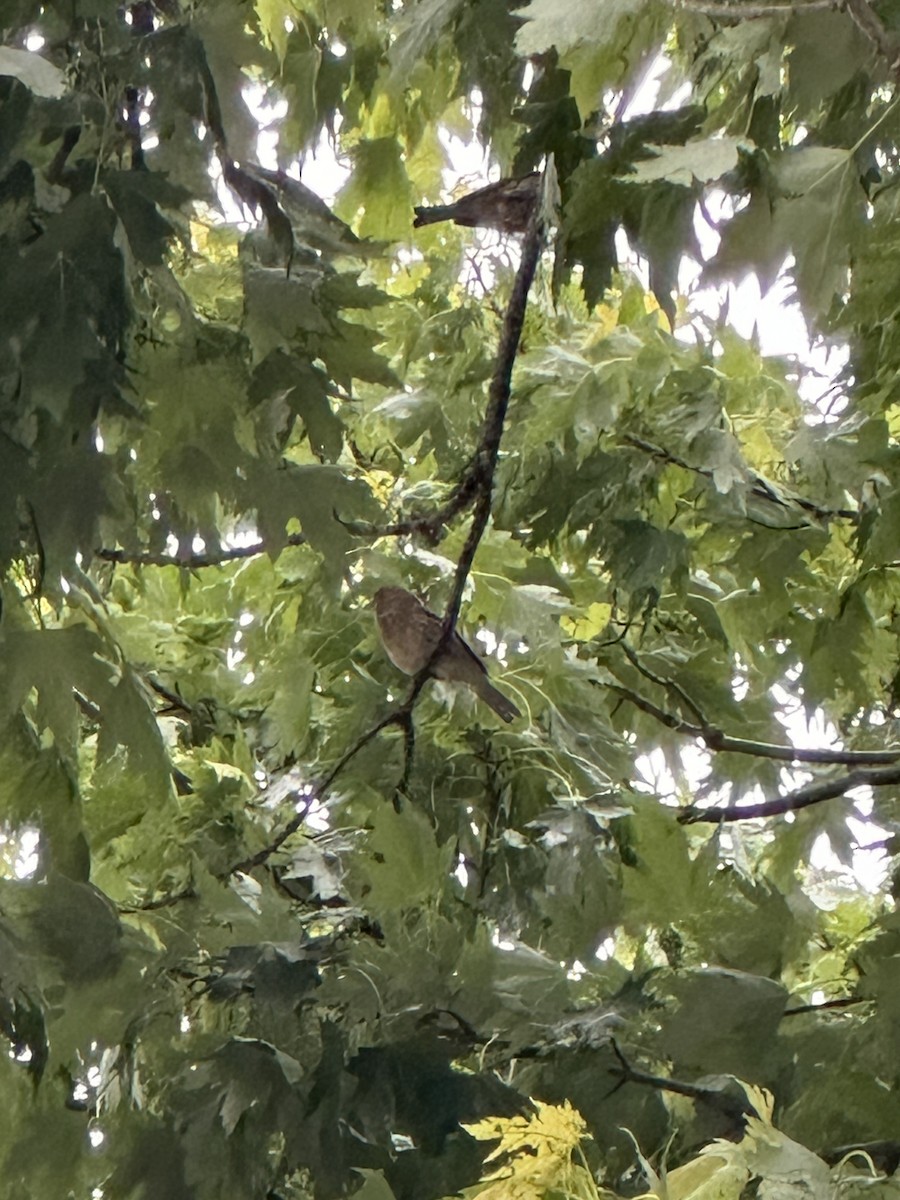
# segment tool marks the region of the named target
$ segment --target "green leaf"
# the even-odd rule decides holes
[[[647,183],[663,179],[688,187],[695,181],[706,183],[714,182],[737,166],[740,151],[746,149],[746,143],[740,139],[727,137],[690,142],[682,146],[657,146],[646,144],[655,157],[636,164],[625,180],[640,183]]]
[[[399,143],[392,137],[383,137],[362,142],[355,148],[353,173],[338,197],[337,210],[357,228],[360,235],[390,240],[409,237],[412,217],[412,198]]]
[[[665,990],[675,999],[679,1010],[667,1021],[662,1050],[675,1061],[677,1071],[702,1075],[714,1069],[741,1076],[765,1069],[767,1051],[774,1047],[776,1032],[783,1015],[787,994],[783,987],[769,979],[717,968],[704,968],[673,979]]]
[[[106,897],[89,884],[74,881],[52,872],[45,880],[22,885],[5,885],[6,905],[23,915],[39,950],[57,963],[64,977],[74,983],[96,982],[116,971],[122,959],[121,929],[115,910]]]
[[[561,6],[557,0],[531,0],[527,7],[518,12],[526,20],[516,38],[517,50],[524,56],[541,53],[553,47],[563,55],[585,43],[593,45],[600,44],[614,32],[617,22],[636,10],[632,0],[617,0],[604,6],[604,21],[597,23],[597,7],[593,0],[580,0]]]
[[[369,861],[362,865],[371,904],[375,912],[414,907],[427,902],[443,887],[442,881],[449,874],[452,857],[452,845],[437,845],[431,825],[423,815],[409,808],[398,813],[386,804],[375,817],[370,842]]]
[[[426,57],[445,30],[454,20],[461,5],[461,0],[427,0],[408,11],[404,10],[395,21],[396,33],[390,49],[390,59],[395,86],[404,86],[414,68]]]

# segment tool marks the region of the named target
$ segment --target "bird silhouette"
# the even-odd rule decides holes
[[[416,675],[428,664],[442,636],[442,619],[431,612],[410,591],[397,587],[382,587],[375,593],[374,604],[380,636],[386,652],[392,663],[406,675]],[[431,673],[437,679],[466,684],[507,723],[521,715],[515,704],[489,682],[485,663],[455,631],[430,667]]]
[[[468,194],[451,204],[415,207],[415,228],[444,221],[452,221],[459,226],[493,228],[505,233],[522,233],[526,230],[540,190],[540,172],[534,172],[519,178],[505,178]]]

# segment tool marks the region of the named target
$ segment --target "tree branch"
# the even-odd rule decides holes
[[[95,557],[117,565],[160,566],[174,566],[191,570],[220,565],[227,562],[240,560],[271,552],[271,545],[262,541],[246,546],[226,547],[214,552],[194,553],[184,556],[150,552],[131,552],[121,549],[99,548],[94,551]],[[303,546],[309,541],[304,534],[299,533],[286,536],[284,546]]]
[[[635,652],[623,639],[619,644],[623,652],[638,672],[650,681],[670,692],[674,693],[702,726],[709,726],[702,711],[694,701],[676,681],[665,677],[658,676],[642,663]]]
[[[451,631],[455,625],[466,577],[490,515],[493,478],[511,392],[511,376],[520,341],[529,292],[543,245],[544,221],[541,204],[536,203],[524,237],[521,259],[503,320],[496,362],[492,376],[482,434],[476,453],[444,505],[431,514],[418,514],[380,528],[367,531],[374,537],[423,535],[431,545],[437,545],[450,521],[474,504],[473,523],[457,568],[453,591],[444,626]],[[443,639],[437,650],[443,649]]]
[[[860,751],[794,747],[735,737],[727,734],[707,720],[699,706],[677,681],[657,674],[645,665],[625,640],[618,640],[617,644],[637,671],[655,685],[674,694],[696,719],[689,721],[658,706],[648,699],[620,684],[601,684],[672,730],[703,741],[710,750],[751,755],[781,761],[825,765],[879,765],[897,762],[900,757],[900,749]]]
[[[706,822],[721,823],[741,820],[760,819],[794,812],[830,799],[843,796],[849,791],[862,786],[874,787],[894,785],[900,783],[900,765],[882,769],[858,768],[837,779],[814,782],[794,791],[757,804],[743,805],[735,804],[717,808],[698,808],[690,805],[679,812],[678,821],[683,824]]]
[[[872,1002],[866,997],[843,997],[830,1000],[817,1004],[809,1004],[801,1005],[785,1010],[783,1014],[784,1018],[798,1015],[845,1008],[854,1006],[858,1004]]]
[[[321,800],[338,776],[355,756],[385,728],[397,724],[403,725],[417,693],[413,693],[399,708],[393,710],[363,733],[351,747],[345,752],[320,783],[307,792],[294,792],[291,798],[302,806],[271,842],[253,855],[229,867],[224,874],[226,878],[236,872],[247,874],[256,867],[262,865],[283,845],[285,841],[300,829],[313,805]]]
[[[858,521],[859,515],[857,511],[850,509],[830,509],[804,497],[793,493],[783,496],[779,495],[767,481],[757,475],[750,487],[750,493],[757,498],[779,505],[786,509],[791,503],[820,520],[839,519]],[[699,475],[709,480],[713,480],[713,472],[706,468],[694,465],[677,455],[642,438],[627,434],[621,439],[624,443],[651,456]]]
[[[149,687],[158,695],[167,702],[168,708],[163,710],[167,715],[172,712],[181,712],[188,716],[193,712],[192,708],[180,694],[171,690],[154,678],[148,675],[145,680]]]
[[[402,805],[402,798],[406,795],[413,764],[415,749],[415,728],[412,718],[411,708],[405,713],[405,721],[398,721],[404,731],[404,765],[402,775],[396,786],[393,800],[394,810],[400,812]]]
[[[168,907],[174,906],[184,901],[198,898],[198,893],[192,884],[179,891],[135,905],[117,905],[117,911],[121,914],[134,914],[159,910]]]
[[[396,725],[404,730],[404,769],[394,795],[395,809],[407,786],[412,766],[415,742],[412,712],[416,699],[430,676],[431,666],[453,634],[465,585],[477,548],[490,517],[494,475],[510,397],[512,372],[521,337],[529,292],[543,245],[544,219],[541,205],[536,204],[524,240],[521,259],[505,315],[481,438],[467,479],[462,482],[453,503],[459,504],[459,494],[470,489],[475,499],[472,523],[456,568],[451,596],[442,622],[442,634],[428,662],[416,676],[404,702],[364,732],[337,762],[321,782],[308,792],[294,793],[295,801],[302,806],[267,846],[227,869],[226,877],[236,872],[246,873],[263,864],[302,826],[313,804],[321,800],[338,776],[355,756],[385,728]]]
[[[842,6],[866,38],[871,42],[879,56],[883,59],[889,70],[896,79],[900,73],[900,45],[894,35],[890,33],[878,15],[866,0],[843,0]]]
[[[503,790],[497,778],[498,769],[491,752],[492,748],[489,740],[485,738],[482,751],[478,755],[485,767],[485,788],[488,801],[484,817],[484,827],[481,848],[481,856],[477,868],[479,881],[477,897],[482,900],[487,892],[488,879],[495,860],[497,839],[499,835],[501,818],[503,813]]]
[[[471,473],[475,495],[472,523],[455,572],[453,589],[443,620],[444,633],[433,657],[440,652],[453,632],[459,612],[463,591],[476,551],[490,518],[494,477],[511,391],[512,373],[521,338],[529,293],[544,242],[544,223],[543,206],[539,201],[534,206],[524,238],[521,258],[503,322],[496,363],[492,376],[482,435],[471,469]]]
[[[796,3],[771,3],[753,4],[718,2],[714,0],[676,0],[676,7],[710,16],[720,16],[743,20],[782,14],[792,15],[808,11],[839,10],[840,4],[835,0],[800,0]]]
[[[620,696],[673,731],[703,740],[707,748],[714,751],[743,754],[786,762],[824,765],[887,764],[897,762],[900,757],[900,748],[892,750],[834,750],[822,748],[803,748],[734,737],[711,725],[692,723],[662,709],[646,698],[619,684],[602,684],[609,690]]]
[[[446,527],[450,521],[468,507],[476,490],[477,479],[471,466],[464,471],[444,505],[432,513],[419,513],[381,527],[364,521],[343,521],[336,512],[335,519],[352,533],[375,540],[386,537],[419,536],[424,538],[428,545],[437,546],[442,539]]]
[[[632,1066],[628,1061],[613,1038],[609,1043],[619,1063],[619,1067],[609,1069],[611,1074],[619,1076],[619,1082],[614,1090],[628,1083],[634,1083],[684,1096],[693,1100],[705,1102],[716,1108],[730,1119],[741,1122],[748,1116],[756,1114],[745,1098],[743,1103],[735,1097],[720,1089],[706,1085],[689,1083],[644,1072]]]

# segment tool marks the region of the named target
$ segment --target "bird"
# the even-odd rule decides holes
[[[415,207],[414,228],[449,220],[460,226],[493,228],[505,233],[522,233],[526,230],[540,190],[540,172],[533,172],[523,177],[502,179],[466,195],[450,205],[424,206]]]
[[[411,591],[398,587],[380,587],[374,595],[375,614],[382,643],[390,661],[406,675],[416,675],[427,665],[442,635],[442,619],[427,609]],[[454,629],[448,642],[431,665],[431,673],[436,679],[466,684],[507,723],[522,715],[515,704],[490,683],[484,662]]]

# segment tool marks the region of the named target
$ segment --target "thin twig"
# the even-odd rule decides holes
[[[781,14],[794,15],[809,11],[838,10],[840,6],[836,0],[800,0],[796,3],[787,3],[753,4],[718,2],[714,0],[677,0],[676,7],[705,15],[726,17],[746,20]]]
[[[320,783],[307,792],[293,794],[301,807],[270,843],[254,854],[228,868],[224,875],[228,876],[238,872],[246,874],[264,863],[283,845],[285,841],[301,828],[311,808],[326,794],[337,777],[355,756],[385,728],[398,724],[404,724],[410,702],[409,698],[397,709],[393,710],[363,733],[351,747],[345,752]]]
[[[146,676],[146,682],[151,689],[163,699],[167,701],[168,709],[164,710],[165,715],[175,710],[189,715],[194,711],[180,694],[171,690],[151,676]]]
[[[196,899],[198,894],[193,885],[189,885],[179,892],[173,893],[135,905],[119,905],[117,911],[121,914],[134,914],[159,910],[167,907],[171,907],[186,900]]]
[[[411,755],[414,742],[412,731],[411,713],[416,699],[428,676],[414,680],[409,694],[401,705],[392,710],[363,733],[339,759],[324,778],[308,791],[291,793],[293,800],[301,806],[290,821],[281,829],[273,840],[253,855],[229,867],[223,877],[239,872],[245,874],[264,863],[283,845],[285,841],[300,829],[313,805],[319,802],[352,759],[383,730],[394,725],[400,726],[406,732],[404,741],[406,758],[403,776],[397,790],[404,786],[411,767]]]
[[[115,548],[98,548],[94,553],[96,557],[108,562],[119,565],[156,566],[164,567],[173,566],[191,570],[217,566],[227,562],[249,558],[272,551],[271,544],[262,541],[246,546],[225,547],[216,552],[192,553],[187,555],[147,552],[131,552]],[[305,546],[309,540],[303,533],[289,534],[284,541],[285,546]]]
[[[481,860],[478,867],[479,882],[478,898],[482,900],[486,896],[488,880],[494,860],[495,849],[503,807],[503,793],[497,782],[495,775],[496,768],[491,756],[490,742],[486,741],[483,759],[486,777],[486,789],[488,800],[481,850]]]
[[[642,663],[633,649],[623,640],[620,645],[623,652],[638,672],[650,681],[675,694],[682,703],[694,716],[701,726],[707,727],[708,723],[702,711],[695,702],[675,680],[658,676]]]
[[[403,798],[407,792],[415,754],[415,729],[411,709],[405,713],[405,721],[399,723],[404,733],[404,765],[402,774],[395,789],[393,800],[394,811],[401,811]]]
[[[449,522],[468,507],[475,492],[477,480],[474,472],[470,466],[464,471],[444,505],[432,513],[413,514],[399,521],[381,526],[359,521],[345,521],[335,512],[335,519],[354,534],[374,540],[382,538],[415,536],[423,538],[429,546],[437,546],[442,539]]]
[[[466,260],[469,266],[476,278],[482,290],[482,297],[496,318],[502,319],[503,315],[493,299],[490,288],[483,277],[476,253],[473,252],[466,255]]]
[[[809,1004],[801,1005],[785,1010],[782,1016],[787,1017],[816,1012],[846,1008],[871,1001],[866,997],[843,997],[822,1002],[818,1004]]]
[[[690,1083],[645,1072],[632,1066],[621,1051],[615,1039],[610,1039],[610,1045],[619,1063],[619,1067],[610,1069],[611,1074],[620,1076],[615,1091],[625,1083],[633,1083],[684,1096],[693,1100],[705,1102],[718,1109],[732,1120],[741,1121],[747,1116],[754,1115],[752,1107],[745,1099],[743,1103],[736,1098],[716,1088],[699,1084]]]
[[[757,498],[776,504],[786,509],[792,504],[820,520],[840,519],[854,521],[859,521],[859,512],[851,509],[830,509],[805,497],[792,493],[781,496],[762,477],[755,477],[750,487],[750,493]],[[710,469],[692,464],[678,455],[642,438],[627,433],[622,439],[624,443],[651,456],[699,475],[709,480],[713,480],[713,473]]]

